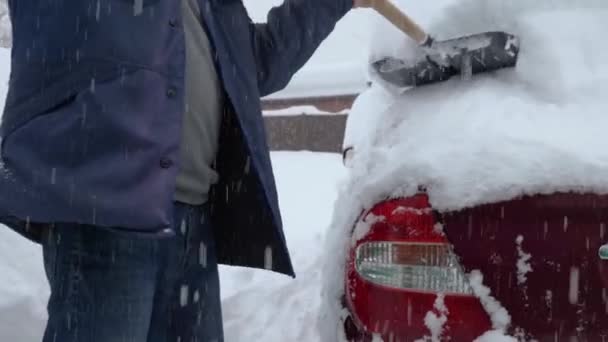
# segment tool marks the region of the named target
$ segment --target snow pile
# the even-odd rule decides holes
[[[220,267],[225,337],[226,342],[240,342],[263,341],[271,342],[300,341],[314,342],[320,340],[319,333],[315,325],[321,305],[322,259],[324,255],[322,242],[331,219],[337,192],[337,185],[344,179],[345,171],[339,154],[330,154],[303,152],[271,152],[272,160],[275,171],[286,237],[297,277],[293,279],[275,273],[244,268]]]
[[[12,29],[10,21],[8,5],[7,0],[0,0],[0,47],[9,48],[12,44]]]
[[[370,43],[369,60],[374,61],[388,56],[400,58],[408,56],[414,52],[416,43],[401,31],[388,21],[378,14],[372,13],[372,35],[373,39]],[[427,1],[405,0],[390,0],[404,12],[413,19],[430,34],[439,38],[443,36],[435,34],[437,33],[432,24],[442,17],[446,11],[446,8],[459,2],[461,0],[441,0]]]
[[[266,110],[262,111],[264,116],[287,116],[310,115],[348,115],[348,109],[336,112],[330,112],[318,109],[316,106],[308,105],[304,105],[302,106],[294,106],[278,109]]]
[[[387,109],[393,100],[391,96],[381,88],[377,87],[372,87],[358,96],[353,103],[346,125],[343,143],[343,150],[363,144],[367,141],[374,130],[377,121],[377,117]]]
[[[8,90],[8,85],[10,73],[11,57],[11,53],[10,49],[0,48],[0,108],[4,108],[6,97]]]
[[[439,39],[498,29],[513,33],[522,38],[520,56],[517,68],[476,76],[469,81],[454,80],[405,92],[396,96],[375,85],[368,92],[379,92],[353,110],[368,121],[364,124],[348,123],[360,131],[348,131],[347,136],[363,136],[355,141],[349,178],[340,195],[326,249],[333,258],[326,264],[324,294],[327,303],[319,323],[326,341],[335,340],[343,290],[344,262],[352,228],[359,213],[385,198],[412,195],[422,186],[427,189],[432,205],[440,211],[458,210],[471,206],[510,199],[527,194],[546,194],[561,191],[608,193],[608,136],[604,131],[608,124],[608,62],[608,48],[601,44],[608,29],[608,2],[601,0],[490,0],[486,1],[464,0],[445,10],[443,19],[434,21],[430,28]],[[399,51],[408,45],[407,40],[389,42],[380,33],[385,46],[372,53],[372,57]],[[576,301],[578,282],[576,270],[571,278],[571,301]],[[374,102],[380,97],[388,99],[376,108]]]
[[[523,46],[517,69],[479,76],[468,83],[456,80],[405,92],[379,118],[368,145],[358,146],[353,177],[356,181],[356,193],[365,193],[369,199],[413,194],[421,184],[427,187],[433,206],[440,210],[453,210],[482,203],[505,200],[524,194],[548,193],[556,191],[582,191],[608,192],[608,136],[602,131],[608,124],[605,95],[608,90],[608,49],[599,49],[593,41],[599,41],[608,29],[608,9],[598,10],[559,11],[522,15],[518,23]],[[561,23],[575,21],[574,28]]]
[[[474,342],[517,342],[517,339],[513,337],[504,335],[503,331],[493,330],[485,333],[481,336],[474,340]]]
[[[42,263],[42,252],[40,247],[30,242],[7,228],[0,226],[0,341],[25,342],[41,340],[42,332],[41,328],[46,319],[46,303],[49,292]],[[4,105],[7,91],[10,71],[10,50],[0,47],[0,108]],[[0,45],[3,44],[4,21],[3,17],[5,2],[0,2]],[[26,323],[28,328],[23,328]]]
[[[597,46],[608,28],[608,4],[597,1],[501,1],[495,0],[482,3],[466,1],[449,10],[450,18],[433,27],[438,36],[452,36],[501,28],[519,35],[523,43],[517,68],[479,76],[468,82],[456,80],[409,91],[395,98],[380,89],[369,90],[375,101],[367,98],[353,110],[355,121],[364,116],[368,120],[364,126],[349,122],[347,137],[365,135],[365,141],[358,141],[353,183],[358,183],[357,193],[369,193],[367,197],[376,199],[389,195],[409,195],[421,185],[428,187],[433,205],[439,210],[450,210],[492,201],[506,200],[522,194],[572,190],[608,192],[608,151],[604,147],[608,140],[602,129],[608,122],[608,117],[604,113],[607,103],[603,97],[608,89],[608,49]],[[380,112],[388,104],[388,110]]]
[[[43,327],[46,320],[46,303],[49,291],[42,263],[42,252],[40,247],[30,242],[4,226],[0,226],[0,341],[23,342],[41,341]]]

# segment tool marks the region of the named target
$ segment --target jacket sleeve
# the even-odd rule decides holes
[[[262,96],[278,91],[284,88],[293,76],[309,59],[323,40],[332,32],[338,20],[344,16],[353,6],[353,0],[285,0],[283,4],[270,10],[265,24],[252,24],[253,46],[257,67],[259,89]]]

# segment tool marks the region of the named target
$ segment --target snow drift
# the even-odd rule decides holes
[[[603,132],[608,125],[608,81],[608,48],[601,44],[608,29],[608,3],[600,0],[542,0],[538,1],[516,0],[458,1],[443,11],[443,18],[434,20],[430,30],[439,39],[492,30],[503,30],[519,35],[522,44],[517,68],[476,76],[470,81],[455,80],[398,93],[377,83],[371,91],[383,93],[384,106],[368,98],[354,109],[352,118],[366,117],[366,125],[348,124],[366,132],[348,132],[347,137],[360,136],[364,139],[353,139],[355,150],[348,182],[343,186],[327,241],[328,262],[325,268],[324,302],[326,307],[319,322],[325,341],[335,341],[339,323],[345,254],[350,230],[359,213],[384,198],[413,195],[421,185],[427,187],[432,205],[441,211],[456,210],[485,203],[511,199],[526,194],[543,194],[561,191],[608,193],[608,136]],[[372,60],[385,55],[401,57],[411,54],[412,44],[394,29],[385,25],[379,44],[371,54]],[[484,341],[495,333],[488,333]]]

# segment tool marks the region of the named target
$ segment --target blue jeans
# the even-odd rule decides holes
[[[89,226],[73,224],[56,224],[47,229],[43,239],[44,263],[52,294],[48,304],[49,317],[43,342],[223,342],[223,334],[218,269],[211,224],[206,206],[196,207],[177,203],[174,208],[176,237],[164,239],[156,239]]]

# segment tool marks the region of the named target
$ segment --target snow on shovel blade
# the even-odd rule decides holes
[[[422,47],[424,53],[418,58],[414,60],[404,60],[392,58],[385,58],[375,62],[372,65],[377,74],[385,81],[399,87],[414,87],[444,81],[456,75],[460,75],[464,79],[469,79],[472,75],[509,67],[515,67],[519,51],[519,40],[516,36],[503,32],[487,32],[464,37],[442,41],[436,41],[429,47]]]

